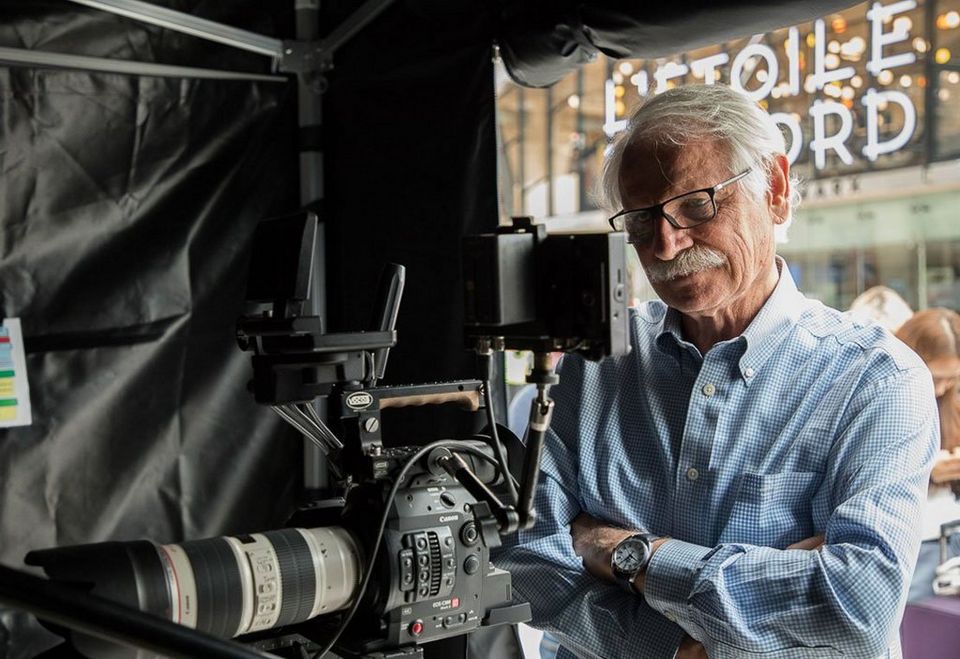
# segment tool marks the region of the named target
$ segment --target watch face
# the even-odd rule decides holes
[[[617,546],[614,552],[613,559],[614,565],[621,571],[625,573],[632,573],[638,571],[644,564],[647,552],[647,545],[642,540],[634,538],[628,538]]]

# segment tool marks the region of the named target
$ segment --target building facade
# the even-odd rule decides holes
[[[591,195],[609,140],[623,129],[631,108],[653,94],[684,84],[730,84],[765,106],[784,131],[792,168],[802,178],[804,199],[786,243],[779,247],[804,293],[843,310],[863,291],[878,284],[895,289],[915,310],[940,305],[960,310],[960,0],[904,0],[866,3],[807,23],[656,60],[611,60],[602,56],[548,89],[523,89],[500,74],[497,81],[500,140],[501,207],[504,217],[526,214],[545,221],[551,230],[606,229],[605,213],[598,209]],[[634,296],[641,300],[652,294],[637,272]]]

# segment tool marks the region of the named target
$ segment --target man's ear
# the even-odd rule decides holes
[[[791,187],[789,174],[790,166],[786,156],[782,154],[776,154],[768,174],[768,185],[767,202],[777,224],[785,222],[790,215],[791,197]]]

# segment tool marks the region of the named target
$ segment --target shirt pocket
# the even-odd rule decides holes
[[[823,480],[823,473],[791,471],[768,474],[745,473],[738,476],[731,513],[720,539],[720,543],[742,543],[781,549],[815,534],[812,511],[814,496]]]

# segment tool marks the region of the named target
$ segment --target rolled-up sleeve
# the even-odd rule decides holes
[[[798,657],[839,656],[872,658],[882,656],[895,640],[920,542],[919,525],[930,470],[939,442],[938,414],[927,369],[911,368],[861,389],[853,397],[833,447],[824,480],[831,507],[825,530],[825,544],[818,550],[783,550],[745,544],[726,544],[711,548],[674,540],[664,543],[654,556],[646,574],[645,599],[652,608],[678,622],[691,635],[704,643],[710,657]]]
[[[569,525],[582,509],[578,489],[579,465],[575,451],[576,441],[578,384],[581,380],[578,360],[565,360],[561,371],[563,386],[555,389],[556,415],[546,437],[540,479],[535,499],[536,523],[532,529],[504,539],[504,547],[493,557],[497,566],[511,572],[515,599],[530,602],[533,614],[532,626],[549,632],[558,638],[563,648],[581,657],[608,659],[623,657],[642,657],[652,659],[672,659],[684,635],[682,629],[649,606],[643,597],[630,594],[587,573],[573,549]],[[556,433],[558,428],[572,436],[562,437]]]
[[[585,571],[579,557],[574,554],[568,523],[580,511],[576,502],[552,474],[543,474],[536,498],[537,522],[532,530],[521,534],[495,557],[496,565],[511,572],[515,599],[530,602],[533,614],[531,625],[555,635],[564,647],[579,656],[606,659],[618,657],[673,658],[684,635],[683,630],[648,605],[642,597],[630,595],[618,587],[599,581]]]

